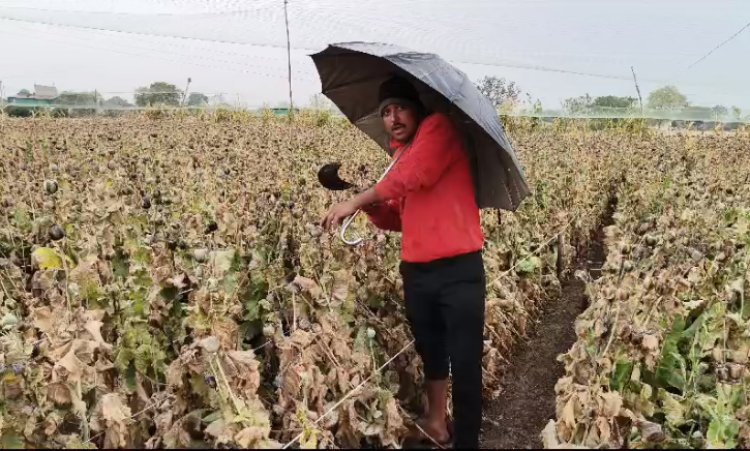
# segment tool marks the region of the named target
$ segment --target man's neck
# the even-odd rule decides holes
[[[414,135],[409,138],[405,140],[399,140],[395,138],[391,138],[391,145],[397,147],[403,147],[411,143],[416,135],[416,132],[415,135]]]

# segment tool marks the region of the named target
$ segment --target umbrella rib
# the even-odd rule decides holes
[[[361,84],[371,83],[373,80],[372,76],[371,78],[366,78],[352,82],[347,82],[346,84],[342,84],[334,87],[328,88],[324,91],[325,94],[332,93],[330,92],[341,90],[339,89],[346,88],[350,88],[353,86]]]

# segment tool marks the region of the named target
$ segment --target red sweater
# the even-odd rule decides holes
[[[479,209],[476,202],[472,175],[468,158],[465,152],[460,134],[448,117],[439,112],[427,117],[420,125],[411,145],[382,181],[375,186],[378,196],[385,201],[363,209],[375,225],[383,229],[402,232],[402,260],[407,262],[422,263],[481,250],[483,246],[483,234],[481,229]],[[392,145],[396,148],[395,159],[405,148],[393,140]]]

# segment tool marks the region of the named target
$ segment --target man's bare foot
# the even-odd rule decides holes
[[[444,444],[450,441],[451,438],[446,421],[432,421],[426,418],[422,418],[416,421],[417,426],[415,431],[416,437],[425,440],[433,440],[439,444]]]

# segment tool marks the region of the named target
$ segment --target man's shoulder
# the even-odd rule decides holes
[[[444,113],[440,112],[435,112],[428,115],[423,121],[423,126],[446,127],[453,127],[453,123],[449,117],[449,116]]]
[[[416,139],[431,140],[438,139],[443,140],[456,138],[459,133],[454,123],[449,116],[441,112],[437,112],[429,115],[421,122]]]

